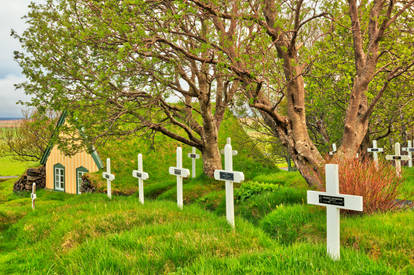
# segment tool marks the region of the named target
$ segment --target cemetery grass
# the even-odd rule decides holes
[[[188,202],[180,212],[173,201],[147,199],[144,206],[140,205],[136,196],[115,196],[110,202],[104,194],[85,194],[78,196],[44,190],[39,190],[36,212],[31,210],[29,194],[11,192],[14,179],[0,182],[0,273],[63,274],[142,273],[155,274],[173,272],[180,274],[214,274],[218,272],[236,274],[257,273],[278,274],[301,273],[394,274],[398,273],[409,274],[413,272],[414,210],[404,210],[367,216],[351,215],[341,215],[341,262],[333,262],[325,255],[325,209],[304,204],[304,188],[293,188],[289,182],[283,184],[279,178],[272,183],[247,182],[248,187],[236,189],[236,231],[231,230],[224,218],[224,191],[212,191]],[[413,184],[409,173],[406,183]]]
[[[414,201],[414,168],[410,168],[404,167],[403,169],[404,183],[401,187],[400,194],[401,192],[400,199],[401,199]]]
[[[31,211],[29,194],[7,194],[8,200],[0,205],[0,218],[9,225],[0,231],[0,274],[49,274],[156,274],[174,272],[178,274],[239,274],[253,273],[272,274],[312,273],[317,274],[338,273],[357,274],[395,274],[399,271],[408,273],[409,269],[398,257],[399,253],[406,252],[405,262],[410,255],[407,244],[402,244],[404,236],[413,236],[413,212],[408,211],[364,217],[347,217],[343,218],[342,260],[338,262],[331,261],[326,255],[323,230],[323,222],[318,225],[320,218],[324,221],[323,211],[311,206],[295,204],[278,207],[272,214],[283,209],[276,224],[289,241],[282,241],[262,225],[256,226],[240,217],[236,218],[236,229],[232,230],[227,224],[225,217],[206,211],[195,205],[185,205],[182,211],[178,210],[174,202],[148,200],[142,206],[134,196],[114,196],[110,202],[104,194],[85,194],[78,196],[44,190],[39,190],[36,211]],[[385,257],[374,255],[363,248],[373,245],[390,253]],[[292,229],[305,229],[294,236],[290,236]],[[404,224],[406,219],[408,227],[394,227],[395,222]],[[307,213],[309,218],[301,219],[298,213]],[[7,181],[5,185],[11,185],[11,181]],[[383,228],[385,222],[389,227]],[[402,228],[407,235],[401,233]]]
[[[319,207],[306,205],[306,195],[307,185],[298,172],[278,171],[267,162],[258,160],[261,156],[234,124],[230,123],[224,130],[232,137],[239,154],[234,160],[234,170],[247,171],[246,182],[241,185],[235,184],[236,230],[232,230],[227,224],[225,218],[224,184],[215,182],[203,176],[184,181],[184,211],[177,210],[176,202],[176,179],[168,174],[168,166],[175,166],[175,149],[178,144],[162,136],[156,136],[155,149],[151,147],[149,140],[112,141],[101,153],[102,158],[111,157],[115,173],[114,190],[120,194],[134,194],[130,196],[114,196],[110,202],[104,194],[84,194],[77,196],[45,190],[38,190],[37,211],[31,211],[29,193],[12,193],[12,186],[15,180],[0,181],[0,274],[44,274],[48,273],[67,274],[156,274],[165,273],[188,274],[245,274],[249,273],[272,274],[299,274],[303,273],[326,274],[414,274],[414,211],[409,209],[386,213],[363,216],[355,215],[341,215],[341,261],[333,262],[326,255],[326,222],[325,209]],[[130,148],[139,148],[144,155],[144,171],[150,172],[150,180],[145,182],[145,206],[140,205],[137,198],[137,180],[131,177],[131,170],[136,168],[136,150]],[[400,199],[414,199],[414,169],[405,169]],[[190,168],[190,161],[186,156],[191,148],[185,146],[183,152],[184,167]],[[197,173],[201,173],[201,161],[197,162]],[[92,176],[98,181],[103,177],[98,173]],[[221,149],[226,140],[221,140]],[[27,169],[27,164],[20,164]]]

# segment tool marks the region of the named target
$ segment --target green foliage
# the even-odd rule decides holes
[[[57,118],[57,114],[53,112],[49,112],[47,113],[36,110],[32,111],[25,111],[23,119],[19,121],[18,126],[12,130],[1,131],[0,136],[0,154],[3,154],[7,156],[11,156],[17,160],[26,161],[40,161],[41,158],[50,141],[52,135],[55,129]]]
[[[275,173],[268,173],[266,174],[264,173],[253,178],[254,181],[262,182],[267,183],[279,184],[281,185],[295,187],[304,189],[309,188],[308,184],[306,182],[299,172],[291,172],[279,171]]]
[[[410,261],[414,255],[414,253],[411,248],[414,241],[414,211],[410,210],[397,211],[373,215],[351,216],[342,213],[341,222],[341,252],[347,247],[351,247],[360,251],[375,259],[379,262],[385,262],[393,267],[405,272],[412,272],[412,265]],[[326,212],[324,208],[306,205],[282,205],[276,209],[260,221],[260,227],[273,238],[286,245],[303,242],[310,243],[326,243]]]
[[[344,124],[344,118],[350,101],[350,97],[356,77],[355,56],[355,50],[352,46],[354,42],[352,34],[347,26],[351,25],[350,16],[342,16],[349,8],[348,3],[333,2],[323,4],[333,16],[338,18],[337,24],[327,21],[320,22],[320,31],[330,34],[321,37],[312,47],[303,47],[303,56],[310,62],[314,62],[309,71],[305,76],[307,120],[309,133],[321,153],[327,153],[332,143],[340,144],[342,140]],[[412,89],[414,82],[411,76],[412,70],[408,65],[412,57],[412,36],[400,31],[405,28],[405,20],[412,21],[412,15],[404,12],[401,17],[389,26],[387,33],[379,45],[379,52],[383,53],[379,59],[376,68],[376,72],[369,84],[367,94],[368,107],[382,88],[386,88],[369,119],[369,140],[381,138],[378,142],[379,146],[390,150],[395,140],[405,140],[407,136],[414,136],[412,120],[414,107],[412,99]],[[359,6],[360,19],[366,22],[362,24],[363,39],[367,41],[367,30],[370,17],[369,10],[372,6],[368,4]],[[399,70],[406,67],[409,72],[401,75],[385,85],[393,69]],[[364,51],[367,51],[368,43],[364,43]],[[398,52],[398,59],[394,57],[393,52]]]
[[[237,201],[241,201],[241,202],[246,200],[257,194],[270,191],[271,192],[275,192],[279,191],[280,187],[279,185],[263,183],[251,181],[247,181],[249,182],[243,182],[240,187],[235,193],[235,200]]]

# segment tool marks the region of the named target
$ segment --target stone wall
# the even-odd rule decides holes
[[[46,167],[42,166],[40,167],[27,169],[25,173],[19,178],[17,182],[15,182],[13,189],[14,192],[25,191],[32,191],[32,185],[34,181],[36,184],[36,189],[43,188],[45,188],[46,180],[46,173],[45,168]]]
[[[96,187],[93,185],[91,180],[88,176],[88,174],[84,174],[82,177],[82,180],[81,193],[91,193],[96,191]]]

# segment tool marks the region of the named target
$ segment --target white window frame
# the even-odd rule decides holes
[[[54,176],[55,190],[62,191],[66,190],[65,189],[65,169],[60,167],[55,167]]]

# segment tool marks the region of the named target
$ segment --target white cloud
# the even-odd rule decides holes
[[[13,51],[20,49],[18,41],[9,36],[12,28],[20,34],[25,30],[25,22],[20,18],[28,13],[28,6],[31,1],[29,0],[1,0],[0,17],[0,117],[20,117],[22,106],[15,103],[19,100],[27,101],[29,98],[25,96],[23,90],[15,91],[14,84],[24,81],[24,79],[21,75],[21,70],[13,58]],[[36,0],[35,2],[39,3],[44,2],[44,0]]]
[[[17,105],[16,102],[20,100],[25,101],[29,101],[30,98],[21,90],[15,90],[14,84],[22,82],[25,80],[23,77],[19,77],[14,75],[9,75],[4,78],[0,80],[0,117],[21,117],[22,115],[21,109],[26,109],[21,104]]]
[[[8,74],[19,74],[20,70],[17,64],[13,59],[13,51],[20,48],[17,40],[12,38],[10,35],[11,29],[13,29],[20,33],[24,31],[25,26],[24,21],[20,18],[28,12],[28,5],[30,1],[26,0],[9,0],[7,1],[2,1],[2,6],[0,10],[0,78],[4,78]]]

